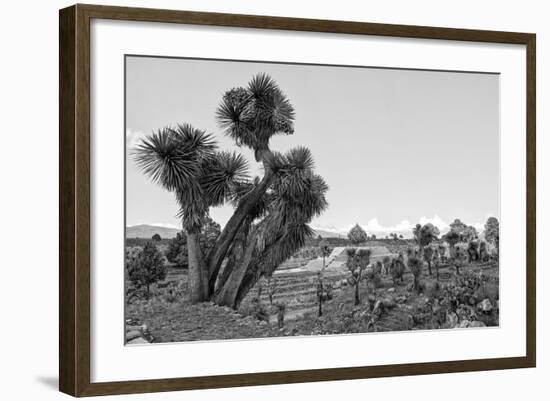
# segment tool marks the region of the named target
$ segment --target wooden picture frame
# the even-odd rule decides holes
[[[59,191],[59,285],[59,387],[62,392],[75,396],[86,396],[213,388],[367,378],[534,367],[536,363],[536,275],[535,271],[536,239],[536,153],[535,122],[536,118],[535,93],[535,34],[353,22],[150,9],[87,5],[79,4],[60,10],[59,19],[60,36],[59,105],[60,142]],[[216,26],[350,34],[526,45],[526,100],[527,165],[526,290],[526,355],[522,357],[483,359],[390,365],[273,372],[180,378],[92,383],[90,379],[90,254],[90,21],[95,18],[117,20],[173,23]]]

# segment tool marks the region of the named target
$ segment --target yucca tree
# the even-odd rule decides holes
[[[346,254],[347,258],[346,261],[346,266],[351,274],[351,284],[355,287],[354,296],[354,304],[359,306],[360,302],[360,296],[359,287],[360,283],[363,279],[363,272],[367,267],[370,263],[371,249],[353,248],[346,248]]]
[[[262,275],[269,276],[278,266],[298,249],[314,231],[307,224],[327,207],[325,195],[328,188],[324,180],[313,172],[314,164],[309,149],[298,147],[282,155],[269,149],[269,140],[274,134],[293,134],[294,110],[284,94],[270,77],[260,73],[244,88],[234,88],[225,93],[215,115],[224,132],[235,140],[237,145],[253,149],[257,161],[262,163],[265,174],[252,180],[246,179],[247,168],[243,158],[235,153],[219,152],[210,136],[187,125],[180,125],[176,129],[166,128],[146,139],[138,146],[136,160],[146,174],[169,190],[175,192],[180,208],[180,215],[188,239],[191,289],[193,302],[210,299],[219,304],[237,307],[244,297]],[[231,201],[235,210],[204,261],[197,237],[209,208]]]
[[[279,134],[289,135],[294,133],[294,109],[290,102],[274,80],[266,74],[261,73],[253,77],[246,87],[238,87],[228,90],[224,95],[216,112],[216,118],[224,133],[233,139],[238,146],[245,146],[253,150],[257,161],[262,163],[264,168],[264,176],[243,196],[239,200],[234,213],[225,226],[220,236],[217,246],[212,249],[207,258],[210,276],[209,291],[213,293],[218,274],[223,261],[234,239],[250,211],[253,209],[274,181],[273,164],[277,165],[277,156],[270,150],[269,143],[272,136]]]
[[[191,302],[199,302],[208,299],[208,271],[199,242],[199,234],[208,216],[210,207],[220,205],[234,198],[238,185],[247,179],[247,163],[242,156],[234,153],[218,151],[212,136],[187,124],[182,124],[175,127],[166,127],[143,139],[135,148],[135,159],[137,164],[150,179],[175,194],[179,207],[179,215],[187,238],[189,273],[189,290]]]
[[[434,241],[438,240],[438,237],[440,233],[438,228],[430,223],[424,225],[418,224],[413,228],[413,234],[414,238],[418,245],[419,249],[419,258],[421,259],[424,255],[424,248]]]
[[[326,258],[330,256],[332,250],[329,243],[326,239],[322,239],[318,246],[322,257],[323,262],[322,269],[323,271],[325,268],[325,264]]]
[[[430,277],[432,274],[432,265],[435,253],[433,248],[430,246],[428,246],[423,249],[423,256],[424,260],[428,265],[428,270]]]
[[[442,237],[443,241],[447,242],[449,246],[449,254],[451,259],[455,259],[456,255],[456,244],[460,243],[461,237],[457,232],[451,230],[448,232]]]
[[[238,307],[243,298],[262,275],[270,276],[276,268],[297,250],[305,244],[306,239],[314,234],[308,224],[312,218],[323,212],[327,206],[325,195],[328,187],[322,178],[313,172],[314,163],[309,149],[299,147],[291,150],[284,155],[276,155],[277,162],[270,166],[275,178],[269,190],[265,192],[256,208],[251,212],[239,231],[240,243],[239,247],[231,250],[229,259],[215,288],[215,302],[222,305]],[[235,253],[241,256],[231,262]]]

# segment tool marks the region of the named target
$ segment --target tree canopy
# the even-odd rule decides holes
[[[149,285],[165,278],[166,274],[163,257],[161,253],[153,243],[147,242],[142,249],[135,254],[129,255],[126,262],[126,266],[128,277],[136,288],[146,287],[147,296],[149,294]]]
[[[477,238],[478,236],[477,230],[473,226],[469,226],[464,223],[459,219],[455,219],[450,225],[450,230],[458,234],[459,238],[459,242],[469,242]]]
[[[182,267],[188,268],[188,262],[187,239],[184,231],[176,233],[178,234],[168,242],[168,246],[165,252],[165,255],[168,261]],[[209,216],[207,216],[199,235],[199,241],[201,250],[204,256],[213,248],[221,231],[221,226],[217,223]]]
[[[428,223],[424,225],[418,224],[414,227],[413,231],[413,235],[418,245],[422,248],[428,245],[432,242],[437,240],[440,233],[438,228],[431,223]]]
[[[367,241],[368,237],[367,233],[365,231],[362,227],[357,224],[348,232],[348,238],[352,244],[357,245]]]
[[[499,222],[497,218],[493,217],[489,217],[487,221],[484,226],[484,236],[486,241],[494,245],[498,246],[499,238]]]

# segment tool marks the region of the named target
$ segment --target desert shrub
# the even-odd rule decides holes
[[[173,289],[169,288],[168,291],[166,291],[163,297],[166,302],[171,303],[176,302],[178,299],[178,297]]]
[[[152,240],[156,242],[162,241],[161,240],[162,238],[161,237],[158,233],[156,233],[152,236]]]
[[[499,286],[498,282],[487,279],[481,279],[478,283],[478,287],[474,293],[476,300],[480,300],[489,299],[494,306],[499,299]]]
[[[177,233],[175,238],[171,239],[165,252],[166,259],[170,262],[180,266],[187,265],[187,243],[185,233],[182,231]]]
[[[377,266],[376,263],[374,266],[366,268],[363,273],[363,275],[366,281],[374,288],[378,288],[380,287],[382,283],[382,279],[380,271]]]
[[[244,316],[250,316],[256,319],[263,321],[269,322],[269,312],[260,301],[257,297],[253,297],[249,303],[243,303],[239,309],[240,314]]]
[[[441,287],[440,283],[437,281],[422,281],[421,284],[421,289],[423,294],[430,299],[432,299],[436,298],[439,294]]]
[[[127,260],[126,266],[128,277],[134,285],[134,287],[139,289],[144,287],[146,291],[146,296],[149,297],[150,293],[150,285],[164,279],[166,275],[166,272],[162,254],[153,243],[148,242],[137,255]]]

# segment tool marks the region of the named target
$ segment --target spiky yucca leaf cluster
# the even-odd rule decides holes
[[[152,181],[161,185],[170,191],[180,188],[193,186],[200,175],[202,162],[209,159],[213,156],[216,146],[211,135],[207,134],[203,131],[198,130],[185,123],[174,128],[166,127],[155,132],[141,141],[134,150],[136,163]]]
[[[346,266],[351,272],[355,272],[361,269],[365,269],[369,265],[370,261],[371,252],[369,249],[355,248],[347,248],[346,251],[347,258],[346,261]]]
[[[242,184],[247,182],[248,176],[248,163],[242,155],[234,152],[222,151],[217,153],[216,157],[211,160],[206,168],[207,172],[202,178],[202,184],[205,194],[210,201],[211,206],[219,206],[230,200],[233,200],[237,193],[240,189]]]
[[[236,197],[240,185],[248,179],[248,165],[244,157],[235,153],[217,151],[217,145],[211,135],[188,124],[181,124],[174,127],[166,127],[143,139],[134,150],[136,163],[152,180],[175,194],[180,208],[178,215],[182,220],[185,229],[199,229],[203,224],[211,206],[218,206]]]
[[[254,239],[255,243],[254,260],[251,264],[251,270],[248,274],[269,275],[298,249],[304,245],[307,238],[313,236],[314,231],[308,224],[312,218],[322,213],[328,205],[325,197],[328,187],[324,180],[313,172],[314,164],[310,151],[305,148],[295,148],[284,154],[274,154],[271,164],[276,172],[273,184],[257,204],[251,219],[247,219],[248,225],[243,225],[241,231],[248,232],[254,226]],[[244,196],[248,193],[249,186],[243,185],[239,195]]]
[[[228,136],[234,139],[237,145],[244,145],[256,151],[268,149],[269,141],[272,136],[278,134],[294,134],[293,122],[295,117],[294,108],[273,79],[265,73],[255,75],[246,88],[239,87],[231,89],[225,93],[216,112],[216,116],[218,123]]]

